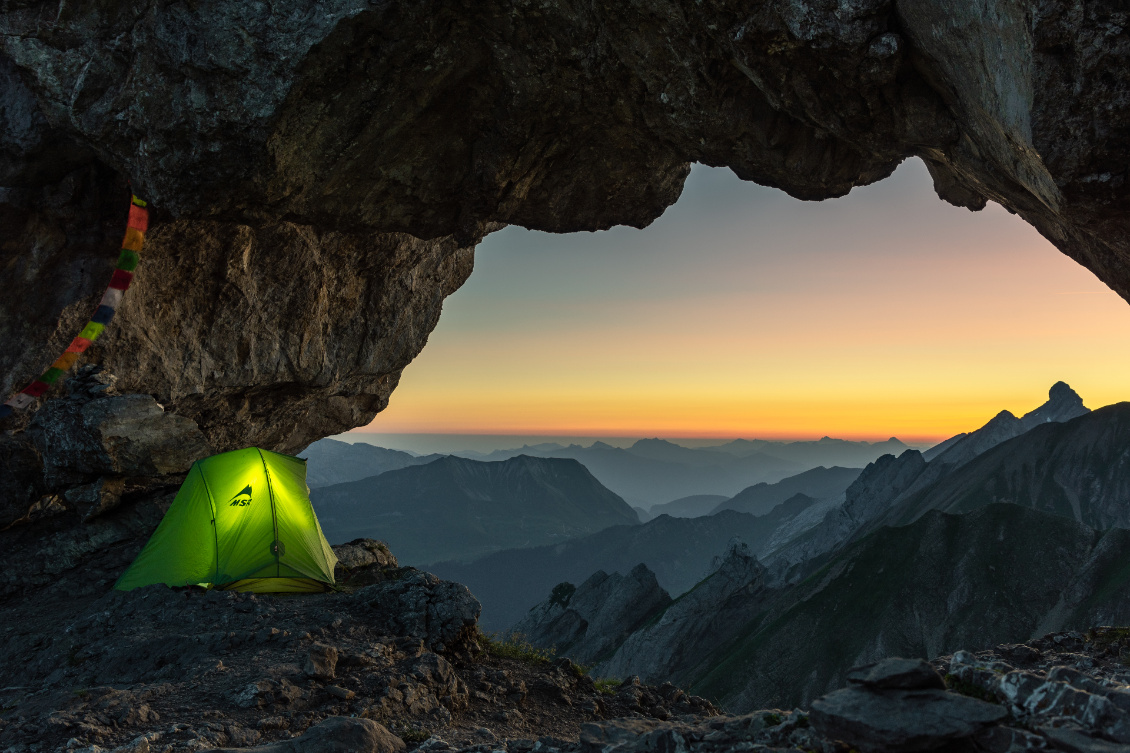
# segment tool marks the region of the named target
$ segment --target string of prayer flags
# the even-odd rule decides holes
[[[7,417],[15,411],[28,408],[67,372],[78,361],[80,356],[96,341],[113,319],[125,292],[131,284],[140,256],[148,226],[148,203],[132,195],[126,230],[117,264],[107,288],[90,320],[70,344],[65,351],[41,376],[0,406],[0,419]]]

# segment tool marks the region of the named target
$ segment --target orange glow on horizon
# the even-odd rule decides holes
[[[648,229],[554,236],[509,228],[481,245],[471,280],[447,301],[441,322],[420,356],[406,369],[386,411],[360,433],[700,438],[900,440],[923,445],[978,428],[1004,408],[1019,416],[1042,404],[1052,383],[1066,380],[1092,409],[1130,398],[1130,306],[1079,265],[1059,252],[1023,221],[993,204],[978,214],[944,204],[934,196],[921,164],[913,161],[886,181],[829,202],[806,203],[696,167],[684,198]]]

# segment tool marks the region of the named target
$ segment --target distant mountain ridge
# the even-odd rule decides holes
[[[619,497],[601,485],[579,462],[522,456],[499,462],[480,462],[446,455],[425,465],[412,466],[357,481],[314,489],[310,495],[327,539],[334,543],[365,537],[382,539],[397,551],[402,561],[416,565],[442,560],[468,558],[503,549],[562,541],[618,525],[639,525],[636,513]]]
[[[911,522],[928,510],[963,513],[997,502],[1008,502],[1060,515],[1100,530],[1116,527],[1130,528],[1130,403],[1119,403],[1090,412],[1065,422],[1038,423],[1030,431],[998,444],[962,466],[960,472],[947,475],[927,488],[912,494],[903,494],[880,520],[884,524],[903,524]]]
[[[1020,435],[1044,423],[1062,423],[1089,413],[1080,396],[1061,380],[1050,388],[1048,401],[1018,419],[1010,411],[1003,410],[981,428],[973,432],[952,438],[923,454],[928,463],[936,461],[944,465],[960,466],[996,445]],[[941,452],[933,453],[940,448]]]
[[[726,502],[729,498],[723,495],[692,495],[654,506],[648,511],[650,515],[649,519],[664,514],[674,517],[696,517],[709,514],[716,510],[721,503]]]
[[[685,448],[662,440],[640,440],[641,450],[617,448],[602,442],[595,442],[590,446],[570,445],[563,448],[531,452],[531,456],[574,459],[583,464],[600,482],[630,503],[646,509],[657,503],[695,494],[716,494],[730,496],[748,485],[762,481],[777,481],[803,469],[795,463],[760,454],[743,457]],[[501,450],[485,455],[476,455],[484,459],[499,460],[515,456],[517,451]]]
[[[739,439],[721,445],[702,448],[703,450],[724,452],[741,456],[753,453],[762,453],[788,460],[808,467],[829,466],[861,467],[885,454],[899,454],[910,447],[894,436],[882,442],[871,442],[837,439],[826,436],[819,440],[809,441],[745,440]]]
[[[755,515],[766,515],[777,505],[796,494],[802,494],[813,499],[825,499],[843,494],[850,485],[862,472],[862,468],[845,468],[837,467],[827,468],[820,466],[782,480],[774,484],[762,483],[746,488],[730,499],[720,503],[712,512],[730,509]]]
[[[383,448],[362,442],[350,443],[327,438],[314,442],[297,456],[307,460],[307,484],[312,488],[353,481],[406,467],[425,464],[437,459],[438,455],[418,456],[405,452]]]
[[[1063,426],[1091,415],[1079,396],[1065,383],[1057,382],[1049,391],[1049,401],[1019,419],[1004,410],[978,430],[952,438],[928,463],[924,454],[914,450],[906,450],[897,457],[887,455],[868,465],[846,492],[843,505],[827,513],[823,521],[778,549],[766,561],[774,580],[802,578],[812,568],[804,562],[816,563],[820,557],[849,541],[886,524],[907,524],[931,507],[922,501],[932,488],[942,483],[944,479],[961,475],[967,463],[1005,442],[1029,436],[1034,429],[1045,426]],[[903,504],[917,512],[898,511]]]
[[[504,630],[513,626],[557,584],[562,582],[581,583],[597,571],[628,573],[641,562],[654,572],[661,587],[675,597],[689,590],[711,570],[717,556],[728,549],[733,541],[742,541],[755,552],[782,522],[805,508],[806,500],[799,496],[778,507],[774,514],[761,518],[728,510],[707,517],[677,518],[664,515],[640,525],[612,527],[587,536],[552,545],[502,551],[467,562],[437,562],[428,568],[437,575],[467,585],[484,606],[480,621],[488,630]]]

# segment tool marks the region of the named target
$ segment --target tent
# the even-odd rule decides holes
[[[195,584],[218,589],[263,592],[323,591],[332,586],[336,558],[322,532],[309,499],[305,460],[253,447],[212,456],[194,463],[167,513],[141,553],[114,585],[120,591],[158,583],[176,586]]]

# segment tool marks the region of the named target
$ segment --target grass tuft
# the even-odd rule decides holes
[[[594,686],[597,692],[603,695],[613,695],[622,683],[622,680],[617,678],[602,678],[594,680]]]
[[[431,737],[431,732],[424,728],[407,728],[400,735],[401,739],[408,744],[419,744],[425,741]]]
[[[536,647],[527,641],[523,635],[515,633],[501,638],[497,633],[486,634],[480,630],[478,638],[486,654],[494,657],[511,659],[534,665],[548,664],[554,659],[555,649],[545,649]]]

